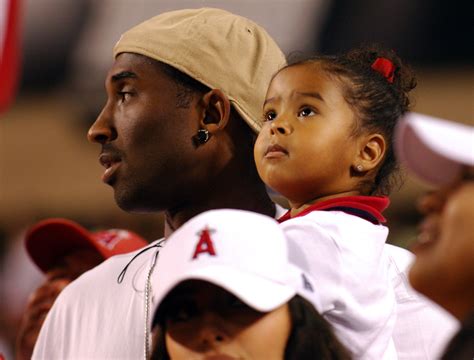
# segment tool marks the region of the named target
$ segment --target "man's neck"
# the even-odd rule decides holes
[[[178,209],[165,211],[165,238],[167,236],[191,218],[203,212],[213,209],[230,208],[251,211],[274,217],[275,215],[275,205],[268,195],[264,186],[259,184],[258,186],[247,187],[243,186],[228,188],[223,192],[217,192],[215,191],[206,198],[201,203],[189,204]]]

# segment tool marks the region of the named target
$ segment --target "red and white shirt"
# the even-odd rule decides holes
[[[323,304],[323,315],[331,322],[342,341],[354,353],[355,358],[372,359],[434,359],[439,357],[446,344],[458,328],[458,323],[450,314],[412,289],[407,278],[409,268],[414,258],[413,254],[402,248],[385,243],[388,232],[382,212],[389,204],[388,198],[355,196],[338,198],[314,204],[292,219],[289,212],[279,219],[290,241],[294,241],[301,248],[311,274],[320,286]]]
[[[321,313],[332,325],[341,342],[351,351],[355,359],[398,359],[392,336],[396,320],[396,301],[389,270],[389,260],[385,253],[384,248],[389,230],[381,223],[386,221],[381,213],[388,205],[388,198],[358,196],[333,199],[312,205],[293,218],[287,213],[279,220],[288,240],[297,244],[304,254],[306,263],[319,291],[322,307]]]

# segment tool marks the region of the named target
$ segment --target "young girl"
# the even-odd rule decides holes
[[[351,351],[355,358],[374,359],[397,358],[392,336],[396,315],[396,303],[388,271],[390,262],[383,250],[388,232],[382,212],[389,204],[387,196],[393,183],[393,174],[397,168],[392,147],[392,134],[397,120],[408,110],[409,102],[407,94],[415,85],[414,77],[393,52],[372,47],[354,50],[339,56],[321,56],[290,65],[278,72],[271,81],[264,105],[265,124],[257,139],[254,153],[259,174],[266,184],[287,198],[291,208],[280,220],[287,237],[296,242],[304,249],[322,299],[321,313],[332,323],[340,339]]]

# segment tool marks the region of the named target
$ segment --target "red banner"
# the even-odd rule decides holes
[[[0,0],[0,112],[5,111],[8,106],[12,101],[16,92],[19,66],[19,0]]]

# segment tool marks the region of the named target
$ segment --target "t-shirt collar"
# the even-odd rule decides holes
[[[342,211],[355,216],[362,218],[375,224],[385,223],[386,221],[382,213],[388,206],[390,202],[388,197],[370,196],[348,196],[344,197],[340,197],[318,202],[308,207],[297,215],[292,217],[290,211],[289,211],[277,220],[281,223],[292,218],[304,216],[314,211]]]

